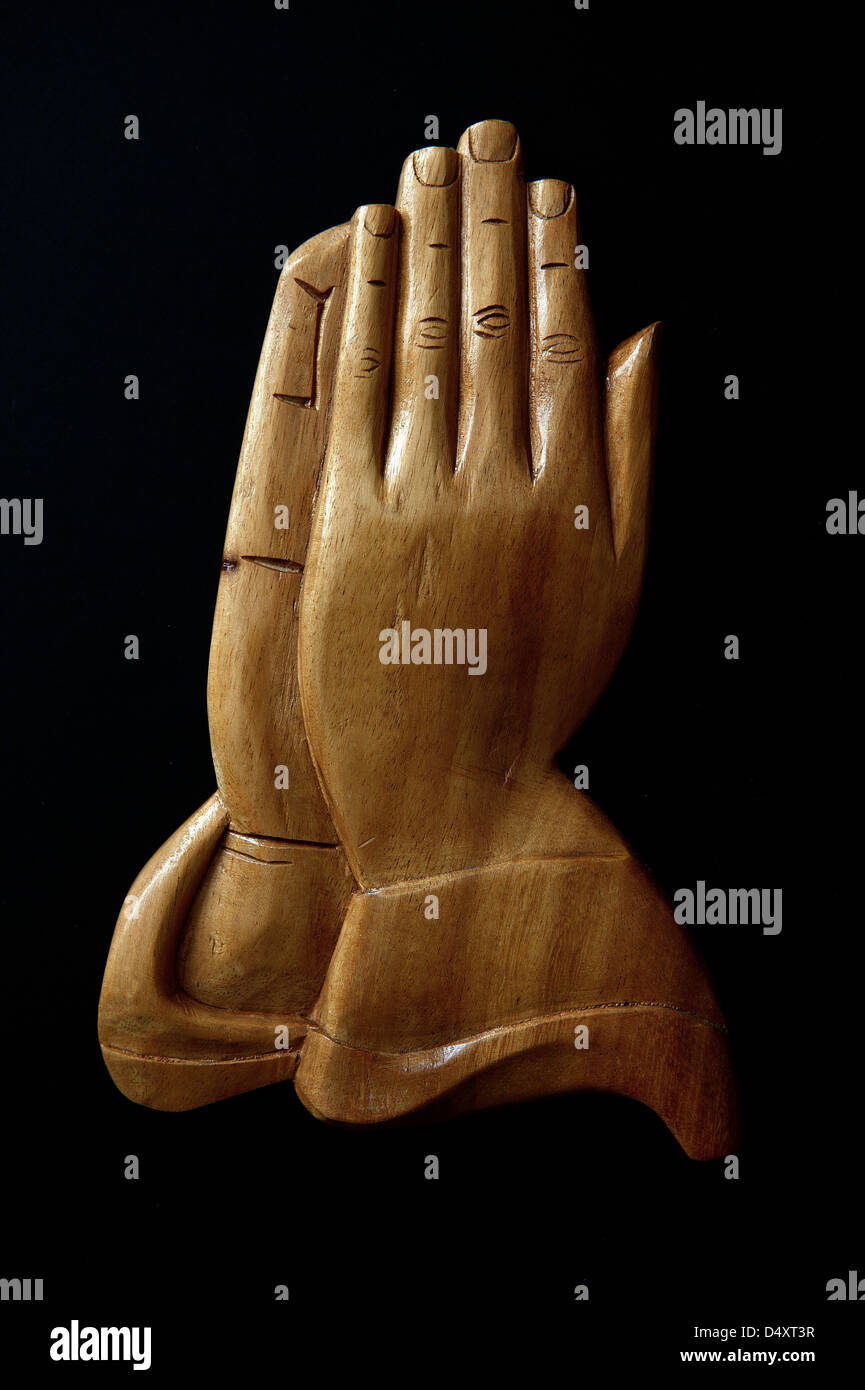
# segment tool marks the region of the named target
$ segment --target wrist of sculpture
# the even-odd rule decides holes
[[[724,1021],[699,957],[648,873],[624,847],[605,854],[532,858],[443,873],[352,895],[300,1057],[295,1084],[304,1105],[323,1118],[356,1124],[392,1119],[432,1105],[449,1114],[501,1103],[504,1097],[545,1095],[577,1090],[610,1090],[642,1100],[658,1113],[692,1157],[713,1157],[735,1132],[735,1105]]]
[[[629,850],[621,834],[585,791],[577,791],[571,781],[555,767],[545,771],[509,772],[497,777],[479,769],[450,774],[447,797],[416,800],[410,809],[411,833],[407,835],[405,821],[393,808],[404,809],[386,796],[368,808],[369,828],[357,832],[358,816],[351,808],[346,816],[338,803],[329,804],[333,820],[358,884],[364,890],[521,859],[620,854]]]

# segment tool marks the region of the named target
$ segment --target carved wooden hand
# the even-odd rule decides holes
[[[149,1105],[180,1109],[291,1075],[307,1107],[326,1118],[366,1124],[438,1104],[449,1111],[562,1091],[609,1088],[651,1104],[693,1156],[722,1154],[734,1142],[735,1106],[723,1020],[699,960],[661,895],[605,817],[553,767],[555,754],[592,706],[619,659],[634,616],[645,558],[655,406],[654,327],[612,354],[603,389],[584,273],[574,261],[579,235],[573,189],[554,180],[524,186],[517,133],[504,121],[469,129],[456,151],[425,148],[406,161],[395,209],[372,205],[300,250],[284,270],[262,354],[230,517],[211,656],[209,712],[219,791],[141,871],[119,921],[103,987],[99,1037],[120,1089]]]
[[[364,886],[475,865],[524,851],[551,852],[562,810],[557,791],[544,787],[558,751],[594,703],[620,658],[636,609],[645,552],[655,393],[654,327],[618,349],[610,366],[606,415],[585,272],[574,265],[579,233],[573,188],[551,179],[525,187],[516,132],[505,122],[487,122],[466,133],[459,150],[422,149],[405,164],[396,208],[362,207],[352,225],[349,283],[323,482],[303,588],[300,659],[307,733],[332,813],[354,872]],[[604,848],[604,837],[577,796],[569,796],[570,848]]]

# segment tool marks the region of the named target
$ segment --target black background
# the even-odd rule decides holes
[[[865,1266],[859,1209],[860,991],[859,538],[826,536],[826,500],[865,485],[860,450],[845,437],[859,404],[852,338],[855,230],[846,230],[858,151],[850,126],[845,35],[830,7],[601,4],[351,6],[294,0],[288,13],[258,4],[47,7],[5,21],[2,495],[46,499],[43,545],[3,536],[3,866],[2,881],[4,1080],[2,1274],[45,1278],[45,1303],[2,1305],[3,1353],[62,1379],[77,1370],[48,1361],[49,1328],[70,1321],[154,1326],[154,1379],[236,1363],[255,1374],[329,1377],[345,1355],[354,1373],[416,1380],[441,1356],[446,1374],[516,1377],[516,1343],[528,1343],[538,1376],[677,1366],[694,1326],[812,1324],[822,1374],[862,1324],[859,1309],[826,1301],[826,1280]],[[664,323],[660,444],[650,565],[637,630],[611,686],[563,761],[590,765],[593,794],[670,892],[696,882],[784,889],[784,930],[696,927],[730,1025],[744,1105],[740,1180],[687,1158],[653,1112],[618,1097],[569,1097],[433,1126],[353,1133],[317,1123],[286,1084],[178,1116],[136,1108],[115,1089],[99,1057],[94,1011],[116,913],[139,867],[214,788],[203,692],[224,526],[252,382],[275,283],[274,246],[294,247],[365,202],[392,202],[401,164],[434,112],[446,145],[485,116],[515,121],[529,178],[558,176],[576,183],[600,336],[606,349],[658,317]],[[672,113],[701,99],[714,106],[784,107],[783,151],[675,145]],[[125,634],[140,635],[141,660],[123,659]],[[741,660],[723,659],[725,634],[740,635]],[[439,1154],[441,1180],[424,1180],[423,1157]],[[123,1180],[123,1158],[139,1155],[140,1181]],[[726,374],[740,375],[741,400],[724,400]],[[142,122],[137,144],[122,137],[128,112]],[[141,379],[140,401],[123,399],[128,372]],[[80,1367],[78,1374],[124,1376],[129,1368]],[[274,1284],[289,1284],[289,1303],[273,1302]]]

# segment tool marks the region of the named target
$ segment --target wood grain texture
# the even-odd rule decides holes
[[[647,549],[658,387],[656,323],[621,344],[604,364],[593,325],[574,188],[555,178],[525,184],[518,132],[503,120],[473,125],[454,150],[423,148],[405,161],[394,207],[373,203],[296,252],[282,274],[259,366],[232,504],[211,651],[207,704],[219,791],[139,876],[136,921],[119,923],[103,989],[102,1044],[117,1084],[144,1103],[180,1109],[291,1075],[312,1113],[343,1125],[386,1122],[421,1112],[433,1116],[569,1091],[610,1090],[650,1105],[694,1158],[720,1156],[737,1142],[736,1100],[724,1020],[700,959],[654,882],[609,820],[557,770],[557,755],[600,696],[624,649],[637,610]],[[282,1018],[291,1033],[290,1056],[264,1056],[263,1037]]]

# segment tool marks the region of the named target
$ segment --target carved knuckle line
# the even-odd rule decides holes
[[[355,378],[371,377],[381,366],[381,355],[377,348],[371,347],[364,347],[356,358],[356,365],[357,369],[354,373]]]
[[[548,361],[559,363],[576,363],[582,361],[585,356],[585,344],[573,334],[561,332],[547,335],[543,338],[541,346],[542,356]]]
[[[505,335],[510,325],[510,316],[505,306],[500,304],[484,306],[472,315],[474,321],[473,332],[478,336],[495,339],[500,339]]]
[[[429,316],[419,320],[416,328],[415,345],[419,348],[430,350],[440,349],[446,344],[448,337],[448,327],[447,320],[440,316]]]

